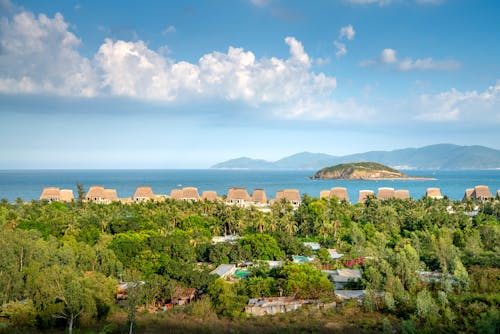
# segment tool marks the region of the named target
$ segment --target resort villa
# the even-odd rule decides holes
[[[218,200],[217,195],[218,194],[214,191],[203,191],[201,197],[202,200],[211,201],[216,201]]]
[[[100,204],[108,204],[119,200],[115,189],[105,189],[104,187],[100,186],[91,186],[88,191],[85,197],[86,202],[87,201],[92,202]]]
[[[440,188],[427,188],[426,194],[425,196],[430,198],[437,199],[442,199],[443,197],[441,194]]]
[[[278,191],[276,194],[276,201],[278,202],[282,200],[283,199],[289,202],[296,208],[300,205],[301,201],[299,190],[295,189],[286,189],[284,190]]]
[[[74,198],[73,191],[69,189],[61,189],[54,187],[48,187],[44,188],[40,197],[40,201],[45,200],[46,200],[50,202],[56,201],[63,202],[70,202],[74,200]]]
[[[360,190],[358,199],[358,203],[362,203],[364,204],[368,198],[368,197],[373,196],[374,196],[374,192],[371,190]]]
[[[230,188],[227,195],[226,200],[226,204],[231,205],[236,205],[241,207],[245,207],[247,205],[251,203],[252,199],[245,188]]]

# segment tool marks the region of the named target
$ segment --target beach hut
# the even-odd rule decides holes
[[[100,204],[108,204],[115,201],[118,201],[118,198],[117,193],[115,189],[105,189],[104,187],[100,186],[91,186],[88,191],[85,197],[86,200]]]
[[[60,192],[60,201],[65,202],[71,202],[75,199],[74,198],[73,190],[69,189],[61,189]]]
[[[172,189],[170,194],[170,198],[174,200],[181,200],[183,196],[183,191],[180,189]]]
[[[104,197],[104,203],[108,204],[109,203],[113,202],[118,201],[118,197],[117,192],[115,189],[104,189],[104,193],[103,191]]]
[[[395,192],[393,188],[381,187],[383,188],[379,188],[378,191],[377,198],[380,200],[387,200],[391,199],[395,197]]]
[[[291,203],[295,207],[300,205],[301,201],[299,190],[295,189],[287,189],[279,191],[276,194],[276,201],[280,201],[284,199]]]
[[[200,199],[198,188],[194,187],[184,187],[182,190],[182,200],[197,201]]]
[[[472,198],[483,201],[488,200],[493,198],[493,196],[490,191],[488,186],[484,185],[479,185],[474,187],[474,190],[471,196]]]
[[[339,199],[340,201],[344,201],[349,202],[349,198],[348,196],[347,189],[343,187],[335,187],[333,188],[332,188],[330,193],[330,197],[335,197]]]
[[[331,191],[329,190],[321,190],[320,193],[320,199],[327,198],[327,199],[331,197],[330,196]]]
[[[360,190],[358,199],[358,203],[362,203],[364,204],[369,196],[373,196],[374,194],[375,193],[371,190]]]
[[[156,199],[151,187],[147,186],[140,186],[138,187],[137,187],[133,197],[132,199],[136,202],[140,202],[145,201],[152,200]]]
[[[426,198],[427,197],[435,199],[440,199],[444,197],[441,194],[440,188],[427,188],[426,194]]]
[[[468,199],[471,199],[472,197],[472,193],[473,195],[474,189],[472,188],[467,188],[464,195],[463,200],[464,201]]]
[[[396,190],[394,196],[395,198],[403,200],[410,199],[410,195],[408,190]]]
[[[226,204],[233,205],[244,206],[250,202],[251,202],[251,198],[245,188],[236,188],[234,187],[229,189],[226,200]]]
[[[47,187],[42,190],[42,193],[40,197],[40,201],[45,200],[50,202],[55,201],[59,201],[60,199],[60,189],[55,187]]]
[[[211,201],[216,201],[217,199],[217,193],[214,191],[203,191],[201,196],[202,200]]]
[[[253,193],[252,194],[252,200],[253,204],[258,205],[267,205],[268,202],[266,193],[264,189],[254,189]]]

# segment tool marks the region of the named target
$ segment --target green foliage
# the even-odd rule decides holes
[[[263,234],[256,234],[252,235],[246,235],[244,238],[240,239],[240,243],[247,254],[250,254],[250,258],[256,260],[280,260],[284,258],[285,254],[279,247],[276,240],[271,235]]]
[[[329,297],[333,291],[333,285],[329,279],[320,271],[309,264],[305,263],[306,264],[288,264],[283,266],[279,272],[284,279],[283,287],[286,295],[306,299],[316,299],[324,297]]]

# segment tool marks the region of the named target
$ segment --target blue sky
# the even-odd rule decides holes
[[[388,150],[440,143],[477,144],[500,149],[500,2],[474,0],[323,0],[309,1],[275,0],[144,1],[0,1],[0,168],[204,168],[221,161],[242,156],[274,160],[303,150],[340,155],[376,150]]]

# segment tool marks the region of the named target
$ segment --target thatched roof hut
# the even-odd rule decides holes
[[[330,196],[331,191],[329,190],[321,190],[320,193],[320,199],[327,198],[331,197]]]
[[[103,191],[104,196],[104,200],[107,202],[111,202],[118,201],[118,197],[117,192],[115,189],[104,189],[104,193]]]
[[[255,204],[267,204],[268,201],[266,193],[264,189],[254,189],[253,193],[252,194],[252,202]]]
[[[140,186],[138,187],[137,187],[135,192],[132,198],[133,198],[134,201],[154,200],[156,197],[152,190],[152,188],[148,186]]]
[[[479,200],[488,200],[493,198],[493,196],[490,191],[488,186],[484,185],[479,185],[474,187],[474,190],[471,196],[476,199]]]
[[[245,188],[230,188],[227,195],[226,202],[229,204],[237,204],[242,205],[246,203],[251,201],[251,198]]]
[[[65,202],[71,202],[75,199],[74,198],[73,190],[69,189],[61,189],[60,192],[60,201]]]
[[[60,195],[60,189],[55,187],[47,187],[42,190],[42,193],[40,197],[40,201],[45,200],[50,201],[48,202],[55,201],[59,201],[61,196]]]
[[[217,199],[217,195],[216,191],[203,191],[201,196],[202,200],[212,201],[216,201]]]
[[[286,189],[284,190],[278,191],[276,194],[276,201],[279,201],[284,198],[285,199],[290,202],[295,206],[300,205],[301,201],[299,190],[295,189]]]
[[[172,189],[170,194],[170,198],[176,200],[181,200],[183,196],[183,192],[182,189]]]
[[[360,190],[358,199],[358,203],[365,203],[368,197],[374,195],[374,191],[370,190]]]
[[[198,201],[200,198],[198,190],[198,188],[194,187],[184,187],[182,190],[182,199],[185,200],[189,200]]]
[[[87,201],[93,201],[97,202],[102,200],[104,197],[104,187],[102,186],[91,186],[88,191],[85,197]]]
[[[395,190],[394,198],[395,196],[395,198],[403,200],[410,199],[410,195],[408,190]]]
[[[395,197],[395,192],[393,188],[383,187],[381,188],[379,188],[378,191],[377,198],[380,200],[387,200],[391,199]]]
[[[335,197],[342,201],[343,200],[345,200],[347,202],[349,202],[349,198],[348,196],[347,189],[343,187],[336,187],[332,188],[330,193],[330,197]]]
[[[435,199],[439,199],[444,197],[441,194],[440,188],[427,188],[426,195],[426,197],[434,198]]]
[[[465,193],[463,199],[464,201],[468,199],[471,199],[472,197],[472,193],[473,195],[474,189],[472,188],[467,188],[465,191]]]

